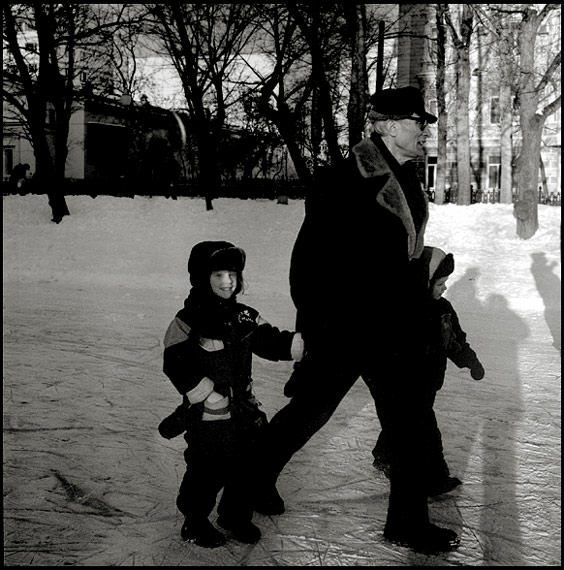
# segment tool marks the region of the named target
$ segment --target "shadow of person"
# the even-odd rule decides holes
[[[472,267],[448,289],[446,296],[452,303],[467,334],[467,340],[477,353],[486,370],[486,377],[480,382],[473,381],[468,370],[458,368],[449,361],[444,387],[437,396],[436,409],[438,423],[443,435],[445,457],[450,466],[451,474],[462,479],[463,485],[460,491],[439,498],[440,508],[433,506],[433,512],[443,519],[438,522],[452,527],[452,518],[459,518],[460,534],[471,533],[478,541],[479,554],[483,562],[509,563],[519,565],[526,559],[521,547],[520,511],[516,494],[516,482],[519,476],[517,462],[518,445],[517,436],[518,427],[524,419],[524,407],[518,363],[520,345],[529,334],[528,328],[523,320],[509,308],[507,301],[502,295],[492,294],[484,304],[478,297],[477,288],[480,272],[476,267]]]
[[[559,277],[555,274],[553,270],[556,266],[556,262],[549,262],[546,258],[546,253],[538,252],[531,254],[532,260],[531,271],[534,278],[537,289],[544,303],[544,317],[553,339],[553,345],[561,354],[561,282]]]
[[[523,563],[523,553],[518,552],[523,545],[520,521],[522,514],[517,497],[516,486],[520,478],[518,470],[519,454],[519,433],[521,424],[525,421],[525,407],[519,369],[520,345],[529,335],[529,329],[524,320],[511,310],[505,297],[493,293],[484,305],[485,315],[485,340],[491,348],[486,357],[489,371],[489,382],[480,386],[485,403],[482,412],[481,446],[478,450],[482,467],[482,503],[480,528],[488,537],[488,558],[502,564],[506,561],[515,564]]]

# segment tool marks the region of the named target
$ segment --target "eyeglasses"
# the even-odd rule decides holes
[[[424,131],[426,127],[427,127],[429,123],[425,119],[418,117],[405,117],[405,119],[410,120],[417,122],[421,131]]]

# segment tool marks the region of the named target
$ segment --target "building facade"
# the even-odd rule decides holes
[[[493,45],[484,26],[478,26],[474,32],[475,40],[470,51],[471,79],[470,102],[468,110],[470,126],[470,147],[473,196],[476,201],[498,202],[501,180],[501,126],[499,64],[493,51],[487,47]],[[397,86],[412,85],[421,89],[425,95],[427,107],[436,114],[436,61],[434,40],[436,36],[435,9],[432,5],[422,4],[400,4],[399,25],[411,33],[398,36]],[[560,143],[561,125],[561,110],[548,118],[544,128],[538,181],[539,201],[560,200],[561,184],[561,147]],[[446,188],[447,197],[456,193],[457,172],[456,128],[450,111],[448,126]],[[436,129],[427,142],[424,170],[425,184],[430,194],[434,193],[436,177],[437,153]],[[452,71],[447,71],[447,109],[452,110],[455,93]],[[514,112],[513,123],[513,153],[518,154],[520,130],[518,126],[518,114]],[[542,33],[556,33],[555,26],[559,27],[559,15]]]

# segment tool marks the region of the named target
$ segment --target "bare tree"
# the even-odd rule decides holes
[[[184,4],[170,3],[148,5],[149,12],[155,17],[156,25],[152,33],[162,41],[180,77],[192,124],[199,184],[205,197],[207,210],[213,209],[213,197],[217,194],[221,181],[218,163],[221,142],[226,119],[226,110],[229,96],[225,91],[226,81],[234,62],[251,39],[256,29],[255,4]]]
[[[347,113],[349,126],[349,148],[351,148],[361,140],[364,131],[366,112],[369,96],[367,61],[367,22],[365,5],[345,4],[345,13],[350,37],[351,59],[351,87]]]
[[[319,165],[338,166],[351,145],[360,140],[364,127],[368,99],[367,54],[378,39],[378,15],[373,9],[367,18],[365,6],[335,5],[264,5],[263,31],[266,39],[265,52],[272,60],[271,72],[262,77],[257,87],[261,91],[259,111],[275,124],[286,144],[300,180],[307,186],[313,181],[313,173]],[[320,158],[320,141],[325,140],[327,154]],[[342,142],[347,129],[349,134],[348,146]],[[341,120],[347,113],[348,124]]]
[[[448,115],[446,103],[446,92],[445,85],[447,32],[445,22],[445,14],[448,9],[447,5],[439,3],[436,7],[436,16],[437,38],[436,44],[437,54],[436,91],[438,120],[437,123],[437,167],[435,185],[435,195],[434,202],[439,205],[444,203],[446,183],[447,161],[447,135]]]
[[[334,112],[335,88],[342,59],[341,53],[343,44],[344,21],[341,10],[338,4],[332,11],[319,4],[305,5],[288,4],[288,9],[296,21],[303,35],[308,46],[311,59],[311,79],[318,95],[319,105],[319,114],[323,124],[325,138],[331,163],[336,164],[340,162],[342,158],[341,150],[339,144],[339,134]]]
[[[475,8],[481,23],[489,32],[492,40],[490,51],[492,56],[490,78],[499,88],[500,142],[501,171],[500,182],[500,202],[508,204],[513,203],[513,166],[514,96],[517,90],[518,75],[517,48],[511,18],[509,18],[505,8],[500,9],[494,5],[475,6]]]
[[[455,21],[451,13],[451,5],[446,5],[448,9],[444,11],[446,21],[450,31],[456,53],[456,107],[455,112],[456,116],[457,152],[457,192],[459,205],[467,205],[471,204],[470,173],[469,97],[470,89],[470,50],[473,27],[473,11],[471,5],[464,4],[462,5],[452,5],[452,9],[459,9],[460,13]]]
[[[75,85],[81,73],[88,69],[92,80],[92,70],[96,68],[92,54],[97,54],[97,60],[105,62],[99,67],[108,69],[111,53],[102,51],[100,47],[116,27],[123,24],[127,5],[122,5],[116,13],[104,5],[72,4],[5,4],[4,9],[3,38],[11,61],[4,71],[3,84],[3,96],[10,108],[21,120],[32,144],[36,161],[36,170],[33,183],[46,189],[53,217],[52,221],[59,224],[64,216],[70,215],[64,195],[65,166],[68,153],[69,119],[76,108],[77,89]],[[22,43],[26,30],[35,30],[37,42]],[[103,83],[109,84],[106,76]]]
[[[307,58],[307,45],[299,32],[297,22],[289,13],[285,5],[264,5],[262,29],[264,53],[271,63],[270,69],[265,72],[256,71],[257,82],[255,88],[259,95],[257,99],[257,111],[276,126],[286,146],[300,180],[307,185],[312,183],[313,177],[303,152],[306,110],[309,99],[313,92],[314,84],[311,75],[310,62]]]
[[[561,108],[561,94],[555,91],[552,82],[559,72],[561,63],[561,50],[551,55],[546,66],[541,66],[539,54],[536,48],[539,28],[553,11],[561,9],[559,4],[546,4],[539,9],[539,5],[527,4],[518,6],[521,17],[519,29],[519,113],[522,139],[521,150],[517,164],[517,175],[518,197],[515,203],[514,211],[517,222],[517,235],[523,239],[528,239],[534,235],[538,228],[538,195],[537,190],[540,162],[540,153],[543,127],[548,117]]]
[[[499,49],[500,73],[500,90],[499,94],[500,106],[500,149],[501,165],[500,188],[500,203],[511,204],[513,199],[513,104],[515,69],[514,62],[507,38],[500,38],[498,45]]]

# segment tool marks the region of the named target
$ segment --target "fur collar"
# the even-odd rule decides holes
[[[359,171],[363,178],[381,178],[383,183],[376,196],[376,201],[383,207],[400,218],[406,230],[408,237],[408,254],[410,259],[419,257],[423,251],[424,241],[424,234],[428,218],[428,200],[426,194],[422,192],[425,199],[426,209],[424,220],[420,232],[416,232],[411,213],[403,191],[400,184],[385,158],[375,143],[366,137],[352,149]]]

